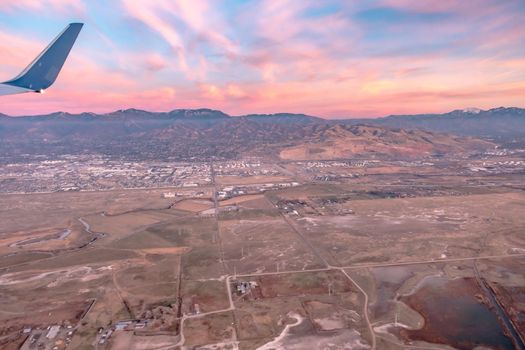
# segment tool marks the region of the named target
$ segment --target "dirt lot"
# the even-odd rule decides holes
[[[186,339],[186,345],[191,347],[202,346],[207,344],[226,343],[233,341],[235,332],[232,313],[228,312],[223,313],[219,313],[187,320],[184,327],[184,332]]]
[[[246,273],[276,271],[279,269],[298,270],[323,267],[321,263],[313,253],[298,239],[297,235],[282,218],[278,217],[263,217],[247,220],[220,220],[219,224],[226,267],[230,273]]]
[[[452,258],[460,258],[490,255],[508,254],[520,249],[525,249],[525,243],[518,227],[525,227],[525,216],[519,215],[525,207],[525,195],[516,193],[462,196],[398,199],[355,200],[344,205],[355,214],[342,216],[294,217],[295,223],[318,248],[321,253],[331,264],[344,266],[357,263],[367,264]],[[492,206],[487,206],[488,201]]]
[[[200,200],[191,199],[187,200],[183,200],[178,202],[173,207],[179,210],[183,210],[193,212],[199,212],[208,209],[212,208],[214,206],[212,201],[208,200],[198,199]]]
[[[256,281],[258,291],[254,293],[260,296],[255,299],[247,297],[237,298],[235,302],[236,308],[235,314],[238,321],[238,334],[241,341],[241,348],[251,348],[252,344],[262,342],[269,349],[276,347],[299,349],[311,346],[331,346],[335,349],[342,349],[353,344],[352,348],[365,349],[369,347],[367,331],[359,312],[362,307],[362,299],[347,278],[338,270],[329,272],[282,274],[259,277],[242,277],[244,281]]]
[[[292,180],[288,177],[284,176],[269,176],[261,175],[240,177],[238,176],[233,176],[226,175],[222,176],[217,176],[216,179],[217,183],[221,185],[236,185],[259,184],[280,182],[287,182]]]

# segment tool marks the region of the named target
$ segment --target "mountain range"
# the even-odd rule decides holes
[[[453,133],[459,135],[489,138],[504,142],[525,137],[525,109],[512,107],[510,108],[500,107],[487,110],[482,110],[475,108],[469,108],[462,110],[455,110],[449,113],[439,114],[399,115],[393,115],[381,118],[373,119],[355,119],[350,122],[357,123],[363,123],[401,128],[420,129],[437,132]]]
[[[220,111],[208,109],[179,109],[168,112],[151,112],[135,109],[121,110],[105,114],[86,113],[72,114],[61,112],[38,116],[14,117],[0,115],[0,155],[4,160],[32,156],[52,157],[57,155],[95,153],[131,159],[152,159],[181,160],[237,158],[242,155],[255,155],[287,159],[336,159],[352,157],[417,157],[439,154],[476,151],[495,146],[490,142],[478,137],[496,140],[519,138],[525,135],[525,110],[517,108],[497,108],[487,111],[473,110],[455,111],[440,115],[393,116],[375,119],[328,120],[302,114],[255,114],[233,117]]]

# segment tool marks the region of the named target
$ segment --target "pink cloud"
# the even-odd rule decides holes
[[[0,59],[2,63],[0,70],[3,74],[10,75],[12,76],[6,76],[4,80],[11,78],[21,72],[24,67],[30,63],[33,58],[37,56],[40,51],[44,48],[40,43],[6,32],[0,31]]]
[[[164,57],[158,54],[154,53],[146,55],[143,59],[144,64],[145,68],[149,71],[153,71],[154,72],[159,71],[167,67],[169,65],[168,64],[164,58]]]
[[[189,41],[191,37],[184,37],[179,34],[179,29],[174,25],[176,19],[182,22],[192,33],[193,37],[210,44],[214,47],[219,49],[228,56],[234,56],[237,51],[236,45],[223,34],[225,25],[218,16],[220,12],[210,6],[213,2],[198,0],[162,0],[146,2],[127,0],[122,0],[125,8],[130,15],[143,23],[161,36],[173,48],[178,60],[178,69],[186,74],[188,79],[200,81],[206,78],[207,69],[210,64],[204,55],[196,53],[197,49],[192,46],[199,41],[193,40]]]
[[[202,0],[174,0],[169,2],[169,5],[164,6],[164,9],[171,12],[173,15],[178,16],[191,28],[199,35],[204,37],[208,41],[219,47],[229,54],[235,54],[238,49],[236,45],[228,38],[223,33],[226,26],[221,19],[217,17],[218,9],[210,5],[217,2]]]
[[[89,92],[70,89],[58,88],[47,91],[43,94],[32,94],[14,95],[9,98],[9,103],[3,106],[1,112],[12,115],[44,114],[59,111],[67,111],[73,113],[79,113],[87,111],[99,113],[105,113],[120,109],[133,107],[151,110],[165,110],[167,106],[174,106],[177,93],[175,89],[170,87],[161,87],[153,89],[138,91],[119,91],[119,90],[100,92]],[[29,103],[32,107],[31,111],[26,110]]]
[[[64,14],[69,14],[73,13],[79,15],[84,14],[86,10],[85,3],[81,0],[18,0],[14,1],[4,1],[0,2],[0,11],[28,10],[33,11],[40,11],[44,10],[52,12],[58,12]]]
[[[427,0],[423,1],[401,0],[382,0],[382,4],[388,6],[425,13],[440,12],[455,12],[465,14],[479,15],[480,14],[493,13],[495,9],[502,6],[502,2],[495,0],[472,0],[468,1],[446,0]],[[508,3],[515,3],[520,0],[509,0]]]

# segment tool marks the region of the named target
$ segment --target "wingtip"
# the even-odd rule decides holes
[[[55,81],[76,40],[78,35],[82,28],[83,23],[74,22],[69,24],[42,52],[39,56],[17,76],[14,79],[4,82],[4,84],[22,88],[26,90],[38,92],[51,86]]]

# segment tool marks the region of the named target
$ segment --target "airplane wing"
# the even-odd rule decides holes
[[[39,56],[16,77],[6,82],[0,83],[0,95],[5,95],[29,92],[36,92],[41,93],[54,83],[74,43],[83,25],[82,23],[71,23],[53,40]]]

